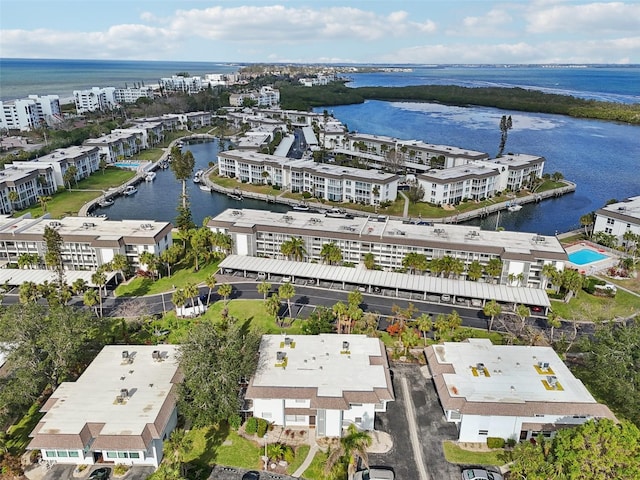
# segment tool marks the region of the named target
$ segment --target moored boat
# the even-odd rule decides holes
[[[126,187],[123,192],[123,195],[128,196],[134,195],[138,191],[137,187],[133,186],[134,185],[130,185]]]
[[[150,182],[154,181],[156,177],[156,173],[152,171],[149,171],[145,176],[145,181]]]
[[[97,203],[102,208],[110,207],[111,206],[115,203],[113,199],[109,198],[105,198]]]

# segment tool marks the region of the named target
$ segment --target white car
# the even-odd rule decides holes
[[[466,469],[462,471],[462,480],[505,480],[501,474],[483,469],[478,469],[474,468],[472,469]]]
[[[283,276],[282,279],[282,283],[291,283],[291,279],[292,280],[290,276]]]
[[[393,471],[389,469],[375,468],[371,468],[356,472],[354,476],[354,480],[394,480],[395,476]]]

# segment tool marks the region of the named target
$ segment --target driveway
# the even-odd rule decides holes
[[[370,465],[385,465],[393,468],[398,480],[410,479],[439,480],[460,478],[460,467],[446,462],[442,448],[443,440],[453,440],[457,438],[457,430],[455,425],[446,422],[432,381],[424,377],[419,365],[395,364],[391,366],[394,373],[394,388],[396,400],[388,404],[387,413],[377,414],[375,428],[389,433],[393,437],[394,447],[386,454],[371,454],[369,460]],[[412,445],[409,425],[407,417],[408,412],[415,419],[417,432],[418,444]],[[407,410],[408,400],[405,394],[408,390],[413,410]],[[417,457],[414,453],[414,448],[419,450]],[[422,456],[422,465],[416,464]]]
[[[155,468],[150,466],[132,466],[128,472],[124,480],[146,480],[155,470]]]

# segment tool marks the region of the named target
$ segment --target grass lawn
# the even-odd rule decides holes
[[[149,161],[154,162],[160,159],[163,153],[163,149],[159,148],[152,148],[144,150],[138,152],[135,156],[135,160],[144,161]]]
[[[561,301],[552,301],[551,307],[554,312],[559,314],[563,319],[570,320],[589,320],[593,321],[610,320],[617,317],[628,317],[640,312],[640,298],[618,288],[615,298],[599,297],[589,294],[582,290],[566,304]]]
[[[17,454],[24,452],[30,440],[29,435],[38,423],[44,414],[39,411],[41,406],[39,403],[34,403],[20,421],[8,429],[8,438],[6,444],[7,447],[10,452]]]
[[[634,292],[640,294],[640,276],[635,278],[621,279],[605,278],[606,281],[625,288]],[[640,299],[637,301],[640,302]]]
[[[77,186],[71,185],[76,191],[64,191],[54,194],[51,199],[46,205],[47,211],[54,218],[61,218],[67,216],[76,215],[84,204],[102,195],[99,190],[106,190],[113,187],[118,187],[135,176],[135,172],[116,168],[108,168],[104,174],[100,171],[93,173],[89,178],[81,180]],[[35,204],[26,209],[16,213],[16,216],[30,212],[35,219],[44,214],[41,204]],[[77,191],[78,189],[87,191]]]
[[[325,479],[327,475],[325,474],[324,469],[327,457],[327,453],[320,451],[315,454],[313,461],[303,474],[303,478],[310,480],[321,480]]]
[[[124,284],[119,285],[115,291],[115,296],[128,296],[133,297],[147,295],[158,294],[164,292],[171,292],[176,288],[183,288],[186,284],[191,283],[202,284],[210,274],[215,273],[218,269],[218,262],[214,262],[203,266],[195,273],[192,268],[184,268],[174,267],[171,276],[167,276],[154,281],[150,279],[137,277]]]
[[[188,432],[186,440],[192,442],[190,451],[185,460],[197,467],[210,467],[216,464],[239,467],[249,469],[258,469],[263,451],[259,445],[240,436],[235,431],[231,431],[226,427],[193,428]]]
[[[292,463],[288,465],[287,469],[287,473],[290,475],[294,473],[298,469],[305,459],[310,449],[310,445],[301,445],[295,448],[295,457]]]
[[[499,466],[504,463],[498,456],[505,451],[502,449],[496,449],[486,452],[469,451],[461,448],[449,440],[442,443],[446,460],[451,463],[458,464],[490,465]]]

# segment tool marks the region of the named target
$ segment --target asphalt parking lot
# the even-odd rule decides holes
[[[394,442],[393,448],[386,454],[371,454],[369,460],[370,465],[384,465],[394,468],[397,480],[422,480],[425,472],[430,480],[460,479],[460,469],[457,465],[449,464],[444,457],[442,446],[443,440],[456,440],[457,430],[454,424],[446,423],[432,381],[424,377],[418,365],[395,364],[391,367],[394,372],[394,388],[396,400],[388,405],[386,413],[376,415],[375,429],[390,433]],[[423,470],[417,465],[410,437],[407,416],[407,402],[402,384],[403,376],[408,386],[416,422],[418,443],[423,463]]]

